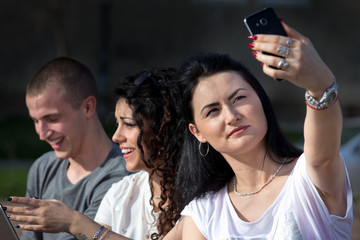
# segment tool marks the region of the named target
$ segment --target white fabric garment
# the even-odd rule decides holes
[[[261,218],[253,222],[246,222],[241,220],[237,215],[228,195],[227,185],[218,192],[214,194],[209,194],[202,198],[194,200],[187,205],[181,215],[192,217],[198,228],[206,239],[226,240],[245,239],[269,239],[284,240],[313,239],[332,239],[336,240],[345,239],[350,239],[353,218],[352,201],[353,201],[351,188],[347,172],[344,190],[347,202],[347,210],[344,218],[330,214],[312,182],[306,172],[306,161],[305,156],[303,153],[298,160],[281,192],[275,201],[267,210]]]
[[[111,226],[113,231],[126,237],[137,240],[149,239],[152,233],[157,232],[156,226],[159,213],[152,213],[153,208],[149,201],[151,197],[151,193],[148,180],[149,176],[147,172],[142,171],[132,175],[124,177],[121,181],[114,183],[104,197],[101,203],[95,218],[95,221],[101,223]]]

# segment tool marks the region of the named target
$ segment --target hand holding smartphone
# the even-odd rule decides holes
[[[276,35],[287,36],[286,32],[282,26],[280,21],[275,12],[271,7],[269,7],[254,13],[244,18],[244,22],[248,30],[251,35],[262,34],[269,34]],[[274,54],[263,52],[265,54],[276,56]],[[277,79],[275,80],[281,81],[281,79]],[[273,67],[271,67],[277,69],[279,68]]]

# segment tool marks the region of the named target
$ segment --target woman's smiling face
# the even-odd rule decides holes
[[[123,156],[126,162],[126,170],[134,172],[132,171],[148,170],[145,164],[141,158],[140,151],[137,145],[138,135],[139,137],[140,130],[136,124],[135,120],[133,118],[133,112],[132,110],[124,98],[120,98],[117,102],[115,109],[115,116],[117,124],[117,128],[112,138],[113,141],[119,144],[120,149],[122,150]],[[146,154],[146,148],[145,144],[142,144],[143,149]]]
[[[252,87],[237,73],[233,71],[227,71],[218,73],[202,79],[200,81],[194,90],[192,103],[194,120],[195,124],[189,124],[190,131],[202,142],[208,142],[215,149],[224,155],[243,154],[251,150],[264,140],[267,130],[267,123],[260,99]]]

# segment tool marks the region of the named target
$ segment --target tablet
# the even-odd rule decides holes
[[[1,207],[0,214],[0,233],[1,239],[12,240],[19,240],[19,238],[14,228],[13,227],[11,222],[8,218],[6,213],[3,209],[1,203],[0,205],[0,209]]]

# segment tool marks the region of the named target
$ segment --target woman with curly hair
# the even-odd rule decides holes
[[[173,80],[176,73],[176,69],[155,69],[151,71],[144,71],[134,76],[126,77],[116,89],[117,99],[115,110],[115,116],[117,124],[117,128],[112,138],[118,144],[124,155],[127,170],[135,173],[114,184],[105,195],[101,203],[94,221],[67,206],[63,202],[56,200],[44,200],[16,197],[12,197],[11,203],[23,204],[32,207],[9,206],[7,211],[12,214],[11,220],[27,223],[18,225],[21,229],[26,230],[52,232],[67,232],[80,239],[159,239],[166,235],[176,223],[180,215],[180,211],[176,206],[171,196],[173,197],[174,175],[182,144],[181,136],[178,132],[179,120],[176,101],[178,94]]]

